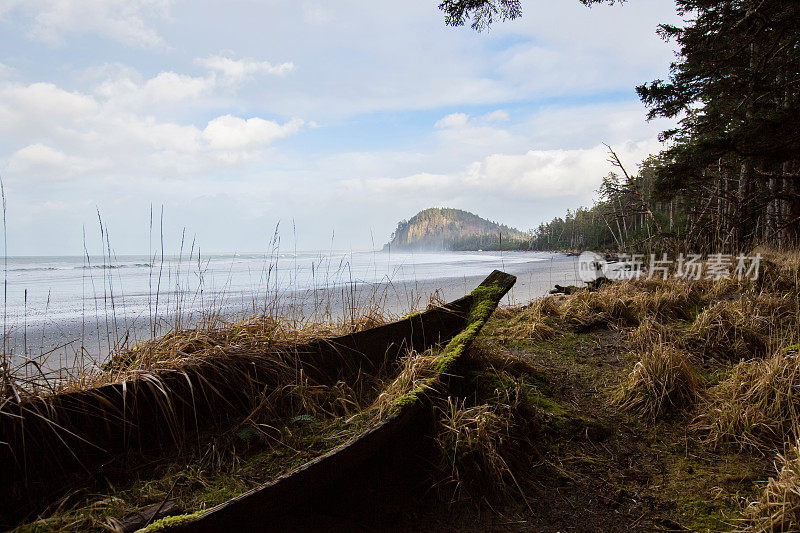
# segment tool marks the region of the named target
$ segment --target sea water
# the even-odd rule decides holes
[[[277,252],[266,254],[218,254],[202,256],[195,254],[94,257],[10,257],[0,262],[0,268],[5,281],[3,299],[4,352],[30,357],[57,352],[60,365],[69,355],[90,353],[100,359],[116,346],[128,345],[175,326],[189,327],[212,312],[224,317],[273,311],[291,301],[302,301],[301,312],[325,313],[329,316],[348,312],[348,306],[368,304],[367,299],[378,300],[385,310],[398,313],[409,311],[438,289],[440,296],[449,299],[462,295],[496,268],[520,276],[517,286],[518,302],[544,293],[553,283],[574,280],[574,262],[560,254],[536,252],[474,252],[396,253],[335,251]]]

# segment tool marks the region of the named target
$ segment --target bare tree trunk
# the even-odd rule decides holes
[[[800,241],[798,238],[800,235],[799,227],[800,223],[800,183],[797,178],[788,178],[784,180],[788,186],[784,188],[789,198],[787,202],[787,215],[784,224],[784,244],[788,246],[797,245]],[[789,174],[794,170],[791,162],[786,162],[783,167],[785,174]]]
[[[738,211],[737,230],[739,246],[744,244],[748,235],[748,229],[750,225],[750,214],[749,195],[751,187],[750,180],[750,166],[748,161],[744,160],[741,164],[740,169],[737,195]],[[749,63],[750,70],[752,71],[754,66],[754,44],[751,42],[749,49],[750,58]],[[745,113],[748,120],[752,114],[752,100],[748,95]],[[753,95],[753,82],[751,77],[749,95]]]
[[[674,228],[674,224],[673,205],[674,202],[671,198],[669,206],[669,228],[670,232],[672,232]]]
[[[611,155],[611,163],[622,171],[626,179],[626,183],[637,197],[638,197],[641,203],[642,207],[653,221],[659,233],[662,232],[661,226],[650,208],[649,204],[639,190],[635,183],[627,172],[618,156],[610,146],[606,145]]]
[[[740,246],[744,244],[748,235],[750,222],[749,203],[750,180],[749,163],[746,161],[741,163],[737,196],[738,209],[737,232],[738,241]]]
[[[778,230],[778,218],[779,208],[777,194],[778,196],[778,180],[774,177],[770,177],[768,181],[768,188],[770,197],[768,201],[767,210],[766,240],[780,246],[780,238]]]

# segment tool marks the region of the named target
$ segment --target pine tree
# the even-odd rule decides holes
[[[673,146],[662,155],[663,164],[657,174],[658,190],[670,194],[683,190],[722,190],[721,186],[708,187],[709,180],[736,182],[730,200],[736,205],[733,226],[738,243],[743,246],[757,240],[783,240],[796,243],[800,234],[800,196],[798,158],[800,145],[800,2],[777,0],[677,0],[678,13],[690,18],[685,26],[661,25],[660,32],[665,38],[675,40],[680,46],[679,60],[671,65],[669,81],[657,80],[636,89],[649,110],[649,118],[684,116],[678,128],[662,133],[663,138],[673,140]]]

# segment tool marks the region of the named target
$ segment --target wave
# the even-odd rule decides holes
[[[18,268],[9,268],[7,272],[20,272],[39,271],[43,271],[66,270],[70,270],[74,267],[20,267]]]
[[[151,268],[153,265],[150,263],[133,263],[131,264],[113,264],[91,265],[87,265],[72,267],[74,269],[112,269],[135,268]]]
[[[149,263],[130,263],[128,264],[106,264],[92,265],[70,266],[27,266],[23,267],[9,268],[7,272],[35,272],[58,271],[83,270],[98,269],[106,269],[145,268],[151,268],[153,265]]]

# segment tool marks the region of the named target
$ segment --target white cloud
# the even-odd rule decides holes
[[[443,129],[448,128],[457,128],[462,127],[467,125],[469,119],[469,115],[462,113],[454,113],[446,116],[441,119],[435,123],[435,127]]]
[[[243,119],[229,115],[225,115],[211,120],[203,131],[202,135],[212,149],[225,150],[242,150],[267,145],[276,140],[295,133],[303,126],[303,121],[299,119],[294,119],[282,125],[276,122],[257,118]]]
[[[510,199],[514,202],[569,197],[585,202],[592,198],[603,177],[611,170],[606,147],[602,144],[591,148],[570,150],[532,150],[519,154],[492,154],[457,171],[442,174],[420,173],[398,178],[388,178],[344,180],[343,184],[351,191],[375,197],[397,198],[410,196],[426,198],[428,202],[433,204],[455,195],[485,199],[489,196]],[[624,143],[614,149],[632,171],[648,155],[659,149],[660,145],[655,138],[645,141]]]
[[[252,78],[255,73],[266,73],[280,76],[293,69],[293,63],[283,63],[275,66],[268,62],[248,59],[234,60],[221,55],[194,60],[211,72],[205,76],[193,76],[170,71],[163,71],[151,78],[144,80],[138,71],[125,65],[106,65],[87,70],[86,77],[100,79],[93,90],[94,94],[103,97],[106,102],[122,107],[153,108],[173,105],[179,103],[185,104],[197,101],[203,97],[209,97],[221,89],[227,89],[229,84],[237,84]]]
[[[169,105],[194,100],[205,94],[210,93],[214,87],[213,80],[184,75],[173,72],[162,72],[141,84],[128,77],[122,77],[105,81],[95,89],[95,93],[106,98],[109,102],[126,107],[141,107],[148,106],[155,107]]]
[[[506,111],[502,110],[497,110],[486,114],[482,117],[484,121],[491,122],[505,122],[510,119],[510,115]]]
[[[301,118],[281,122],[255,117],[246,119],[227,114],[203,122],[201,126],[159,118],[122,103],[155,99],[192,97],[197,91],[191,79],[166,73],[138,86],[134,81],[124,90],[118,88],[126,84],[118,83],[113,91],[104,86],[97,96],[66,91],[52,84],[38,83],[27,85],[12,83],[0,84],[0,144],[15,147],[6,169],[9,179],[17,181],[40,177],[51,179],[54,175],[81,176],[86,182],[98,177],[110,169],[115,176],[138,174],[175,178],[183,174],[206,172],[257,161],[274,142],[299,132],[306,124]]]
[[[94,34],[120,42],[127,45],[148,48],[165,46],[164,40],[148,23],[150,19],[165,18],[172,0],[5,0],[0,6],[0,14],[19,11],[32,19],[29,31],[31,36],[53,44],[62,44],[67,35]]]
[[[117,105],[128,107],[138,107],[149,106],[156,107],[194,100],[213,91],[214,85],[213,79],[184,75],[173,72],[162,72],[154,77],[147,80],[142,83],[126,75],[107,79],[94,90],[96,94]]]
[[[33,141],[39,141],[45,132],[53,133],[58,129],[63,129],[98,112],[99,106],[92,97],[75,92],[66,91],[51,83],[35,83],[28,85],[8,83],[0,86],[0,130],[7,138],[21,140],[27,138]]]
[[[109,162],[105,160],[71,156],[45,145],[36,143],[19,150],[12,155],[7,166],[9,172],[47,180],[60,180],[82,175],[88,172],[95,171],[108,166]]]
[[[517,135],[513,132],[498,125],[498,118],[503,120],[504,112],[496,112],[491,114],[493,120],[487,120],[488,115],[477,117],[472,117],[464,113],[456,113],[448,115],[435,123],[436,137],[444,152],[441,156],[461,160],[466,157],[474,157],[502,150],[517,150],[526,145],[528,135]]]
[[[230,82],[235,83],[248,79],[259,73],[281,76],[293,70],[295,65],[291,62],[285,62],[273,65],[272,63],[265,61],[260,61],[248,58],[240,59],[235,59],[219,54],[213,56],[196,59],[197,63],[212,71],[220,74]]]

